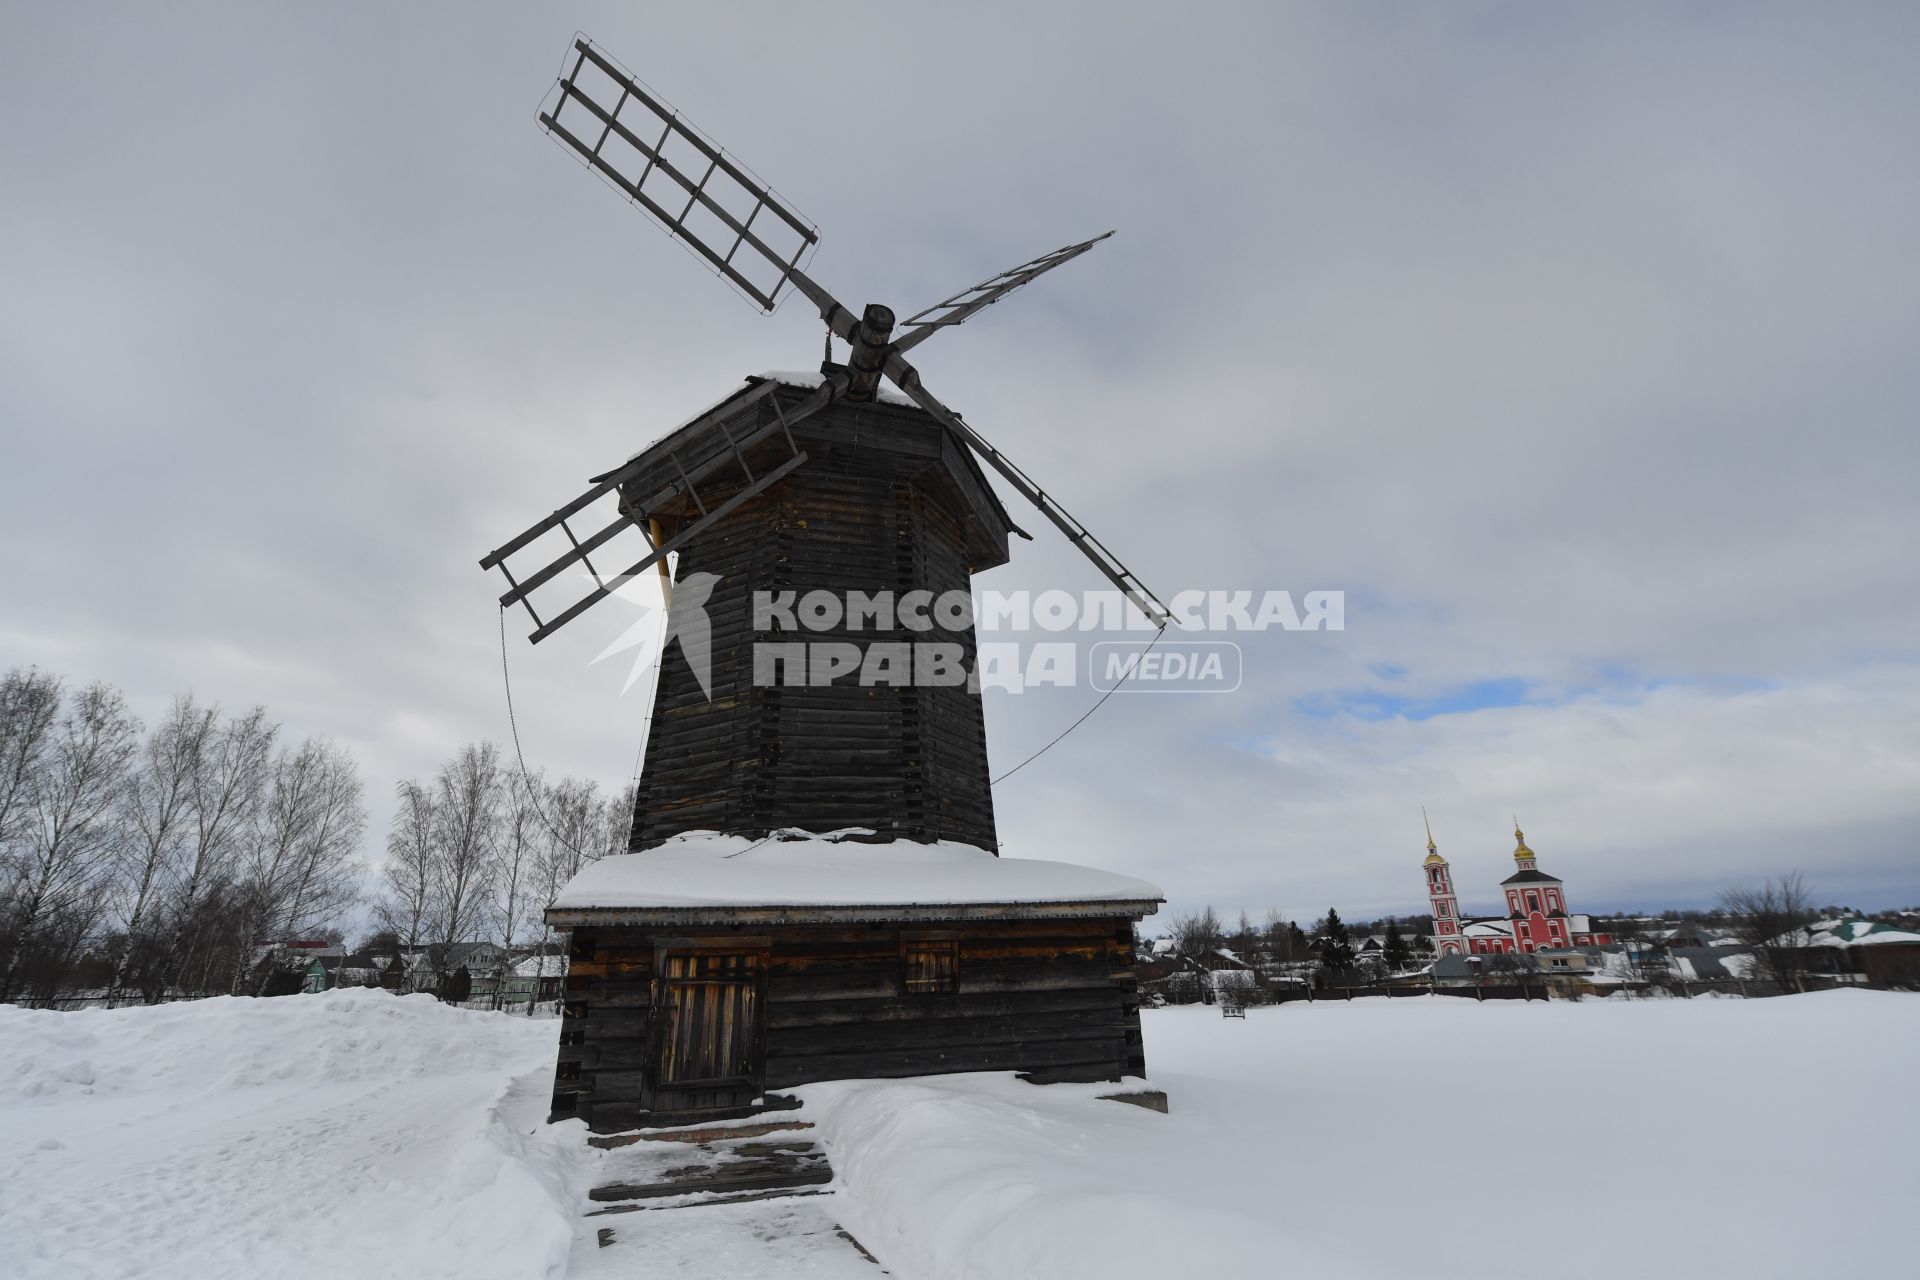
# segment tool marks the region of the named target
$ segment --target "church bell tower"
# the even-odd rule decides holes
[[[1436,955],[1464,954],[1467,948],[1461,934],[1461,923],[1456,895],[1452,885],[1449,864],[1440,855],[1427,822],[1427,856],[1424,863],[1432,912]]]

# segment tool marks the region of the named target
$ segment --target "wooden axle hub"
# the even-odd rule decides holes
[[[891,309],[881,304],[868,304],[853,335],[848,365],[850,380],[843,398],[857,402],[872,401],[878,387],[890,349],[891,333],[895,323],[895,315]]]

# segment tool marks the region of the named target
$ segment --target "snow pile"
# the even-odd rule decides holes
[[[808,1115],[822,1126],[841,1190],[837,1211],[841,1222],[896,1275],[928,1280],[992,1277],[996,1280],[1070,1280],[1075,1277],[1188,1274],[1197,1264],[1222,1274],[1264,1275],[1277,1269],[1353,1277],[1355,1268],[1339,1255],[1303,1246],[1265,1218],[1217,1206],[1211,1179],[1184,1187],[1153,1176],[1152,1157],[1167,1148],[1169,1117],[1099,1098],[1119,1086],[1029,1085],[1006,1073],[891,1081],[835,1082],[804,1086]],[[1252,1152],[1221,1152],[1226,1168]]]
[[[29,1097],[77,1090],[106,1094],[184,1089],[204,1095],[245,1088],[313,1086],[444,1072],[454,1062],[464,1071],[499,1073],[523,1059],[527,1047],[514,1037],[476,1036],[473,1018],[444,1016],[447,1008],[429,994],[399,996],[367,989],[349,989],[311,997],[258,1000],[232,998],[93,1012],[84,1017],[0,1006],[0,1090]],[[552,1023],[527,1033],[553,1048]]]
[[[1479,1002],[1448,998],[1286,1003],[1230,1021],[1202,1005],[1143,1013],[1152,1081],[1171,1095],[1169,1116],[1094,1099],[1113,1086],[1029,1086],[1006,1074],[818,1084],[800,1090],[823,1129],[840,1183],[837,1216],[896,1275],[918,1279],[1284,1273],[1389,1279],[1549,1273],[1598,1280],[1650,1258],[1671,1275],[1802,1277],[1830,1269],[1836,1240],[1863,1275],[1909,1272],[1912,1240],[1903,1207],[1920,1189],[1910,1152],[1920,1147],[1920,1110],[1910,1105],[1912,1063],[1920,1058],[1920,996],[1839,991],[1766,1000]],[[1872,1133],[1873,1141],[1806,1178],[1791,1174],[1801,1151],[1838,1133]],[[1684,1161],[1649,1176],[1648,1152],[1686,1152]]]
[[[563,1273],[579,1209],[574,1176],[584,1125],[544,1128],[556,1034],[554,1022],[455,1010],[426,997],[352,990],[265,1000],[225,999],[81,1014],[0,1010],[0,1244],[0,1273],[9,1277],[240,1277],[369,1276],[530,1278]]]
[[[715,906],[868,906],[1110,902],[1158,902],[1165,896],[1158,887],[1132,877],[1062,862],[998,857],[975,846],[950,841],[865,843],[844,838],[852,831],[817,834],[787,829],[764,841],[706,831],[684,833],[642,852],[605,857],[585,868],[564,887],[553,904],[555,909],[638,909]]]

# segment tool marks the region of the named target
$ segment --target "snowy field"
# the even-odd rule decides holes
[[[1849,991],[1773,1000],[1554,1004],[1423,999],[1286,1005],[1231,1022],[1201,1007],[1147,1013],[1148,1063],[1174,1105],[1169,1117],[1094,1099],[1089,1087],[1032,1088],[1002,1075],[823,1084],[802,1090],[839,1174],[832,1197],[582,1219],[584,1191],[613,1157],[585,1146],[581,1125],[542,1126],[556,1024],[449,1009],[427,998],[353,992],[64,1015],[0,1008],[0,1277],[459,1277],[624,1276],[842,1279],[880,1274],[833,1233],[843,1224],[898,1277],[934,1278],[1287,1272],[1341,1277],[1615,1275],[1800,1277],[1844,1265],[1863,1274],[1906,1274],[1913,1253],[1906,1211],[1920,1192],[1920,1117],[1911,1082],[1920,1059],[1920,996]],[[612,1223],[623,1243],[597,1250],[592,1228]]]

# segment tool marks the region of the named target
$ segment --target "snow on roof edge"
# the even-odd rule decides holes
[[[818,388],[824,380],[824,375],[817,371],[766,371],[756,375],[759,379],[807,389]],[[874,399],[879,402],[909,408],[918,408],[915,402],[896,389],[884,383],[880,383],[875,387]]]
[[[846,838],[856,832],[810,833],[789,829],[762,840],[707,831],[684,833],[648,850],[606,857],[582,869],[554,898],[550,911],[642,911],[729,908],[869,909],[923,907],[981,908],[1047,904],[1140,903],[1165,901],[1164,891],[1151,883],[1117,873],[1063,862],[999,857],[976,846],[950,841],[930,843],[902,840],[868,844]]]
[[[630,462],[650,451],[672,436],[697,422],[739,395],[748,384],[758,381],[769,381],[804,389],[816,389],[825,379],[818,371],[768,371],[742,379],[743,384],[628,455],[624,461]],[[876,388],[875,401],[898,407],[918,408],[913,401],[891,387],[884,384]]]

